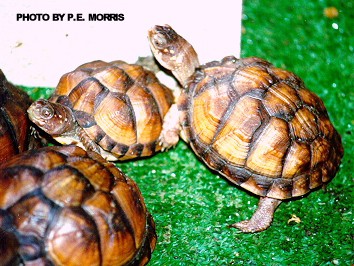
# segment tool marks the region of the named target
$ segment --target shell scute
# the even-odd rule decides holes
[[[45,237],[46,229],[50,219],[51,205],[40,197],[35,195],[29,197],[26,201],[18,202],[11,207],[9,211],[14,218],[13,223],[17,227],[19,232],[24,235],[32,235],[38,238],[42,238]],[[30,219],[33,217],[38,217],[38,219]]]
[[[70,265],[79,265],[78,262],[82,265],[100,265],[100,250],[98,234],[96,227],[92,220],[86,218],[86,214],[82,211],[68,208],[64,208],[60,210],[55,223],[51,223],[51,225],[48,229],[46,247],[49,257],[55,264]],[[75,260],[78,263],[74,263]]]
[[[316,116],[307,108],[306,107],[300,109],[296,112],[294,117],[289,123],[291,134],[295,139],[303,141],[310,142],[312,141],[318,136],[319,132],[317,120]]]
[[[142,197],[135,183],[128,181],[127,183],[123,182],[117,182],[113,189],[112,188],[112,193],[115,197],[120,207],[128,217],[134,217],[134,220],[132,219],[129,220],[129,224],[134,234],[135,243],[136,247],[140,246],[142,242],[144,237],[145,231],[144,224],[145,226],[147,220],[146,217],[146,209],[143,200],[139,197]]]
[[[302,80],[293,73],[284,69],[275,67],[270,65],[268,65],[267,70],[267,72],[271,74],[274,78],[274,79],[278,81],[282,81],[288,84],[295,89],[297,89],[297,90],[304,87],[303,84]]]
[[[149,83],[144,86],[148,92],[155,99],[154,103],[157,107],[159,111],[161,117],[163,118],[164,116],[168,111],[170,107],[172,102],[174,102],[174,99],[172,94],[169,88],[158,82],[158,80],[152,80],[154,81]]]
[[[66,156],[61,153],[60,153],[55,150],[51,150],[47,152],[43,152],[34,150],[35,151],[30,151],[24,154],[24,156],[19,159],[19,157],[14,157],[4,164],[4,167],[10,164],[14,164],[22,166],[30,166],[35,168],[40,171],[44,172],[54,167],[56,167],[60,165],[64,162],[66,161]]]
[[[213,148],[224,158],[238,166],[244,166],[250,149],[254,133],[260,126],[262,122],[258,109],[261,103],[259,100],[247,97],[242,97],[236,104],[232,113],[227,119],[234,122],[232,123],[225,123],[223,127],[215,138],[213,145]]]
[[[293,141],[288,149],[286,157],[284,161],[284,166],[282,172],[282,177],[288,179],[294,178],[293,177],[301,174],[306,173],[311,165],[311,150],[309,145],[305,143],[301,143],[299,142]]]
[[[5,209],[12,205],[22,197],[40,187],[40,185],[42,178],[42,171],[34,168],[21,167],[19,166],[17,167],[8,168],[2,172],[2,178],[0,181],[0,208]]]
[[[228,107],[230,100],[227,93],[228,87],[226,86],[218,86],[218,89],[212,90],[205,90],[204,92],[194,99],[193,106],[194,104],[193,121],[195,121],[193,125],[196,135],[205,143],[210,144],[214,138],[214,134],[222,120],[225,113]]]
[[[73,168],[78,170],[82,175],[86,177],[89,182],[87,185],[105,192],[109,192],[112,187],[114,183],[113,176],[111,172],[107,168],[104,164],[89,159],[85,159],[78,157],[74,157],[70,156],[67,160],[67,165]]]
[[[271,186],[269,189],[266,194],[267,197],[278,198],[285,199],[293,197],[292,191],[293,189],[293,180],[291,179],[287,179],[277,178],[279,179],[272,180],[269,182],[273,184]]]
[[[257,175],[252,175],[250,178],[240,184],[241,187],[247,190],[251,191],[256,194],[262,196],[266,196],[268,191],[272,184],[272,182],[269,182],[268,178]]]
[[[328,139],[332,139],[336,138],[334,136],[335,132],[333,130],[333,126],[327,115],[321,115],[318,120],[317,119],[318,123],[319,134],[323,137],[327,138]]]
[[[90,77],[89,73],[86,71],[77,69],[77,70],[70,72],[66,74],[61,77],[58,84],[56,88],[56,94],[59,95],[64,95],[68,96],[73,88],[75,88],[78,84],[84,80],[85,80]]]
[[[94,113],[95,103],[97,97],[104,89],[95,79],[91,78],[87,78],[79,83],[69,94],[68,96],[72,105],[73,110],[80,111],[81,111],[92,114]]]
[[[253,144],[252,150],[250,152],[247,158],[246,165],[247,168],[250,169],[256,173],[275,178],[281,177],[283,166],[283,161],[290,142],[290,139],[288,125],[284,120],[278,118],[272,117],[258,138]]]
[[[153,139],[158,139],[159,136],[162,129],[163,120],[162,120],[158,106],[152,94],[146,89],[138,86],[133,86],[127,94],[130,100],[131,105],[133,110],[135,120],[136,132],[136,142],[142,144],[149,143]]]
[[[107,67],[103,69],[98,69],[92,73],[92,76],[96,78],[99,82],[101,84],[111,92],[126,93],[129,88],[134,84],[134,80],[131,79],[125,72],[125,71],[117,67]]]
[[[87,199],[83,205],[83,209],[92,216],[95,223],[101,230],[97,231],[101,240],[102,265],[123,265],[131,260],[135,252],[136,248],[138,248],[141,243],[135,244],[134,234],[129,227],[131,226],[124,221],[124,212],[117,208],[114,199],[110,194],[99,191],[97,191],[88,199]],[[115,254],[130,254],[130,256],[118,256]]]
[[[228,164],[227,166],[227,161],[225,161],[224,163],[224,167],[219,171],[225,176],[230,177],[231,181],[237,184],[238,185],[240,185],[252,177],[252,173],[245,168],[243,167],[239,167],[232,165],[234,164]],[[237,178],[231,178],[235,176],[237,176]]]
[[[74,168],[66,166],[61,166],[48,171],[44,174],[41,188],[45,196],[52,200],[57,204],[61,206],[74,207],[80,206],[90,193],[92,193],[93,189],[88,180],[84,178],[82,174]],[[57,176],[63,176],[59,181]]]
[[[312,142],[311,147],[311,167],[313,168],[326,162],[329,158],[331,149],[331,145],[328,141],[328,140],[320,138],[317,138],[316,140]]]
[[[110,93],[104,98],[100,104],[96,109],[94,115],[94,119],[99,126],[114,142],[119,143],[119,142],[124,143],[127,145],[131,145],[137,142],[136,133],[136,121],[134,116],[132,112],[131,103],[128,98],[123,95],[115,93]],[[116,108],[111,108],[107,109],[107,106],[113,106]],[[94,138],[94,135],[89,137]]]
[[[327,115],[327,112],[323,102],[316,94],[305,88],[301,88],[298,92],[302,100],[305,105],[313,107],[314,110],[317,110],[318,113],[325,114]]]
[[[308,174],[305,174],[297,176],[293,180],[292,197],[296,197],[301,196],[309,192],[310,190],[310,181],[309,176]]]
[[[130,147],[130,146],[123,144],[115,142],[109,135],[106,135],[97,143],[106,150],[113,153],[117,154],[121,154],[125,156],[128,151]]]
[[[244,68],[238,69],[233,76],[232,86],[235,88],[236,92],[241,96],[254,90],[255,89],[262,90],[266,90],[274,82],[272,76],[266,72],[265,72],[263,67],[255,65],[255,66],[251,65]]]
[[[294,116],[296,112],[301,106],[301,101],[297,94],[296,90],[285,83],[276,83],[269,88],[264,97],[263,104],[268,113],[272,116],[274,116],[289,120]]]

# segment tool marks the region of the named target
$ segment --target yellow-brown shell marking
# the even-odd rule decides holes
[[[262,59],[254,58],[237,59],[233,57],[226,57],[220,62],[211,62],[199,68],[190,80],[187,103],[182,104],[179,108],[187,113],[187,120],[184,124],[184,128],[189,136],[192,148],[210,167],[218,171],[232,181],[257,195],[283,199],[300,196],[329,181],[333,178],[339,166],[343,151],[340,136],[330,122],[327,112],[320,98],[305,88],[303,82],[292,73],[275,67]],[[188,106],[188,110],[182,109]]]
[[[101,61],[95,61],[80,66],[75,70],[64,75],[61,79],[50,101],[63,104],[71,108],[78,123],[86,132],[90,138],[96,142],[102,149],[121,160],[144,156],[149,156],[161,149],[157,141],[161,131],[164,117],[173,101],[173,96],[171,91],[159,82],[153,73],[138,65],[127,64],[121,60],[108,63]]]

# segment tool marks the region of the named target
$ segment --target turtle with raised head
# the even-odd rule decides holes
[[[300,197],[332,180],[339,168],[343,152],[341,137],[332,124],[322,100],[307,88],[299,77],[288,71],[276,67],[262,59],[254,57],[239,59],[229,55],[220,61],[215,61],[200,65],[197,54],[191,45],[169,26],[165,25],[152,28],[148,35],[152,52],[159,63],[171,71],[183,87],[181,95],[166,116],[171,120],[165,125],[160,139],[165,147],[173,146],[178,140],[178,134],[182,129],[182,138],[189,143],[195,153],[211,168],[232,182],[255,194],[260,196],[259,206],[251,219],[231,225],[245,232],[256,232],[264,230],[270,226],[275,210],[283,200]]]

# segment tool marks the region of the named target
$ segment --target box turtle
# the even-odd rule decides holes
[[[94,61],[80,66],[73,71],[62,76],[53,94],[49,100],[40,99],[32,104],[28,111],[30,119],[38,126],[62,144],[76,144],[87,150],[96,151],[109,160],[125,160],[145,156],[149,156],[162,149],[158,142],[161,131],[164,117],[173,101],[173,95],[171,91],[159,82],[154,73],[136,64],[128,64],[122,61],[114,61],[109,63],[101,61]]]
[[[0,69],[0,148],[0,163],[5,161],[14,155],[22,152],[32,147],[36,142],[31,134],[30,123],[26,111],[32,102],[30,98],[26,93],[7,81],[7,80],[4,74]]]
[[[259,196],[260,200],[258,208],[250,220],[240,222],[232,225],[244,232],[254,232],[261,231],[269,227],[273,219],[274,212],[282,200],[299,197],[328,182],[334,177],[339,167],[343,153],[343,149],[340,136],[331,123],[325,107],[321,99],[305,87],[303,81],[293,73],[276,67],[262,59],[253,57],[240,59],[230,56],[218,61],[210,62],[204,65],[199,65],[197,54],[191,45],[169,26],[156,26],[149,31],[149,40],[152,52],[161,65],[170,70],[183,86],[182,93],[176,104],[172,106],[167,115],[172,120],[164,127],[161,140],[167,147],[176,144],[178,131],[182,128],[181,137],[188,142],[196,154],[211,168],[234,183]]]
[[[40,148],[36,150],[31,150],[15,156],[0,166],[0,233],[10,240],[15,236],[18,243],[12,241],[13,245],[5,247],[9,260],[19,260],[26,265],[144,265],[149,261],[156,243],[155,225],[152,217],[147,210],[141,193],[136,183],[112,164],[103,159],[100,155],[94,152],[87,152],[75,145],[66,145]],[[1,250],[5,248],[0,245]]]

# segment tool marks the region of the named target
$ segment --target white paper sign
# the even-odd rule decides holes
[[[182,0],[171,2],[160,0],[141,1],[103,0],[98,1],[52,0],[1,0],[0,5],[0,23],[1,27],[0,48],[0,67],[10,81],[18,85],[33,86],[56,86],[61,75],[72,70],[81,64],[94,60],[100,59],[105,61],[122,60],[132,63],[140,56],[152,55],[147,40],[147,30],[157,24],[169,24],[181,35],[191,43],[198,52],[202,64],[212,60],[218,60],[227,55],[240,56],[240,43],[242,0],[200,1]]]

